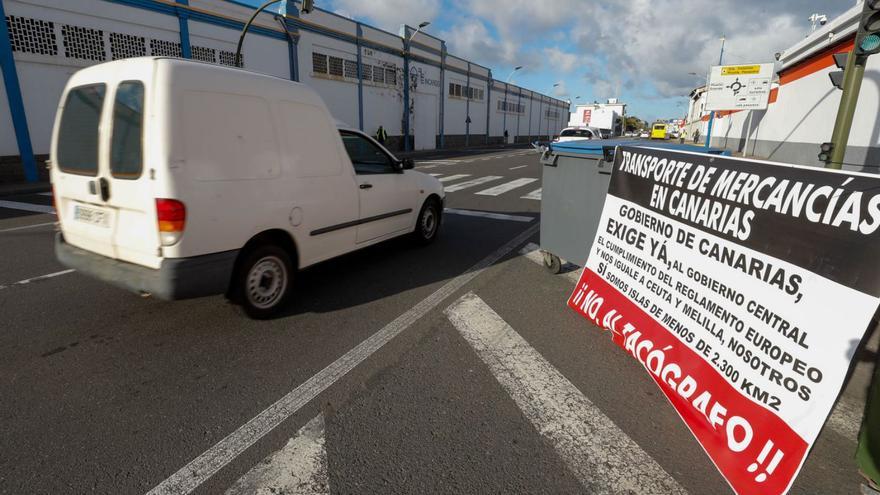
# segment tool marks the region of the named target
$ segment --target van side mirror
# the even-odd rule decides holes
[[[405,170],[411,170],[415,168],[413,159],[411,158],[405,158],[401,161],[402,169]]]

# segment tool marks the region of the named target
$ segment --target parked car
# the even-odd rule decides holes
[[[640,138],[650,138],[650,134],[647,130],[643,130],[639,135]]]
[[[170,300],[225,293],[253,318],[273,316],[286,303],[297,270],[397,236],[410,235],[423,244],[433,241],[439,232],[445,194],[439,180],[413,170],[412,160],[400,160],[370,137],[354,129],[338,129],[320,96],[306,85],[239,69],[173,58],[143,57],[105,63],[80,70],[68,80],[56,115],[51,148],[51,176],[60,226],[54,250],[61,263],[78,271],[135,292]]]
[[[562,130],[559,135],[552,141],[557,142],[561,142],[590,139],[602,139],[601,133],[599,129],[592,127],[567,127]]]
[[[602,138],[603,139],[611,139],[613,136],[612,131],[608,129],[600,129],[599,131]]]

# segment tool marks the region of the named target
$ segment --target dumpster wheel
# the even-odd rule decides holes
[[[551,253],[544,251],[543,254],[543,259],[544,265],[550,272],[554,274],[558,274],[561,272],[562,264],[561,259],[557,256]]]

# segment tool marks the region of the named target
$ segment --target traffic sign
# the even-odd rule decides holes
[[[774,69],[774,63],[766,64],[735,65],[727,66],[713,66],[710,71],[706,109],[710,111],[766,109],[768,103]]]

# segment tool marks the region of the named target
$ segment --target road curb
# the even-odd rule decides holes
[[[51,190],[51,186],[49,182],[37,182],[35,183],[22,183],[0,184],[0,197],[43,192],[47,192]]]

